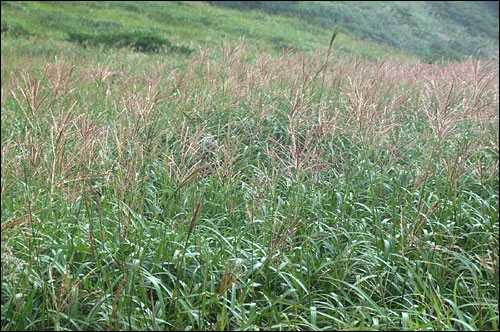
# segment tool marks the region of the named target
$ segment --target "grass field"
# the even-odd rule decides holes
[[[59,41],[62,49],[67,47],[71,48],[70,34],[84,34],[103,39],[117,33],[133,35],[140,34],[167,40],[173,45],[194,50],[197,45],[212,47],[217,45],[222,40],[237,42],[243,38],[245,42],[269,53],[277,54],[288,47],[300,51],[307,51],[324,46],[329,40],[332,29],[313,24],[302,19],[266,14],[258,12],[245,12],[212,6],[206,3],[178,2],[40,2],[29,1],[22,2],[2,1],[2,38],[11,39],[36,38],[44,41],[51,40]],[[346,54],[354,54],[373,59],[390,57],[406,59],[411,62],[416,56],[408,52],[399,50],[373,42],[361,40],[343,29],[338,37],[339,43],[337,51]]]
[[[310,51],[259,46],[252,41],[231,39],[202,44],[181,42],[174,37],[150,54],[137,48],[74,43],[56,36],[2,34],[1,81],[1,270],[1,330],[457,330],[499,330],[499,90],[498,59],[471,58],[460,62],[424,63],[413,57],[396,56],[375,60],[338,51],[345,36],[339,33],[331,51],[325,47]]]

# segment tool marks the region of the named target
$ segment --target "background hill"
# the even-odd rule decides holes
[[[162,45],[178,53],[189,53],[196,48],[195,44],[203,45],[216,43],[222,39],[232,41],[243,38],[249,43],[266,50],[279,50],[289,47],[295,50],[311,50],[318,47],[326,48],[333,28],[340,24],[341,29],[336,48],[342,54],[358,54],[372,59],[386,56],[410,58],[417,56],[426,61],[433,61],[443,58],[458,60],[478,52],[487,57],[498,57],[498,2],[269,2],[254,1],[212,2],[28,2],[1,1],[1,24],[2,38],[21,37],[50,39],[63,42],[109,44],[139,42],[152,47],[138,47],[142,50],[155,50]]]
[[[498,56],[499,23],[498,8],[498,2],[488,1],[430,1],[408,2],[396,1],[392,2],[374,1],[330,1],[298,2],[238,1],[227,2],[221,1],[211,1],[214,5],[243,10],[255,10],[271,14],[278,14],[302,19],[314,25],[318,25],[327,29],[332,29],[337,25],[341,25],[343,30],[361,39],[370,41],[421,56],[428,60],[434,60],[438,58],[460,59],[469,55],[476,54],[480,49],[484,56]]]

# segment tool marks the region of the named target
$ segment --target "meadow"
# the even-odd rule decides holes
[[[460,62],[423,63],[383,59],[375,61],[340,54],[324,49],[309,52],[285,49],[276,54],[239,40],[194,47],[191,55],[179,55],[169,48],[151,55],[132,48],[83,47],[35,39],[2,39],[1,78],[1,247],[2,263],[1,330],[498,330],[499,266],[499,88],[498,61],[472,57]]]

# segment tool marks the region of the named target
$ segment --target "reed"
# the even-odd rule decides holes
[[[254,52],[248,44],[227,42],[216,48],[200,47],[200,53],[184,60],[157,57],[123,49],[77,58],[61,56],[52,61],[27,55],[13,59],[2,57],[2,83],[1,203],[2,223],[2,330],[69,329],[88,330],[267,329],[271,330],[340,329],[398,330],[403,329],[498,329],[498,63],[472,58],[459,63],[410,64],[387,60],[373,62],[337,55],[332,50],[339,31],[335,28],[328,49],[307,53],[285,51],[278,55]]]

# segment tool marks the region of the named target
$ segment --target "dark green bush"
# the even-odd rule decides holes
[[[169,40],[147,32],[142,32],[135,31],[131,32],[109,33],[94,34],[77,32],[68,32],[69,40],[80,44],[99,45],[103,45],[113,47],[122,47],[129,46],[138,51],[143,52],[159,52],[162,48],[166,48],[174,52],[185,54],[189,54],[194,51],[188,47],[172,45]]]

